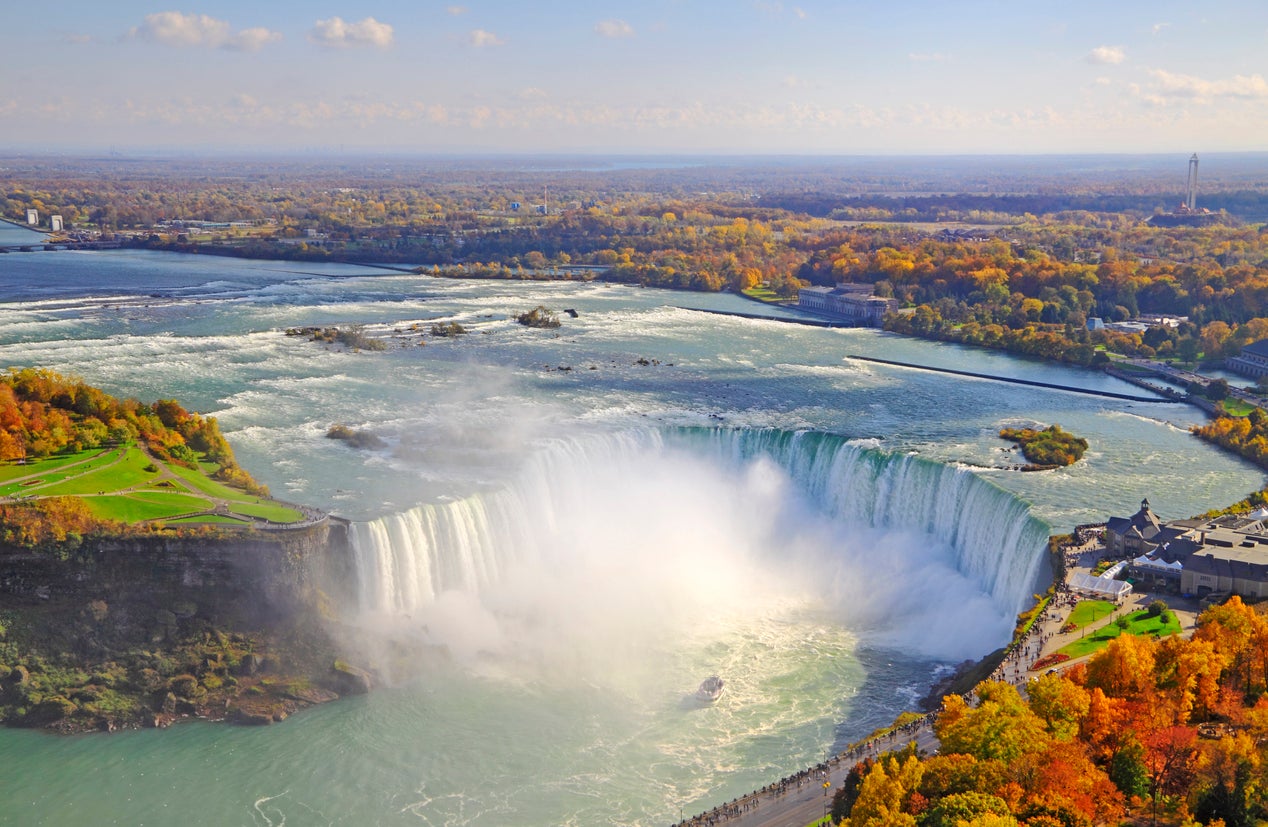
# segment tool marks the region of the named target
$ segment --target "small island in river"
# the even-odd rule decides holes
[[[1066,432],[1057,423],[1041,430],[1026,428],[1004,428],[999,433],[1000,437],[1018,444],[1029,464],[1021,468],[1025,471],[1045,470],[1069,466],[1081,459],[1088,446],[1087,440]]]

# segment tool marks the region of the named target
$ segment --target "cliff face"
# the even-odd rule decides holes
[[[176,611],[185,616],[195,614],[215,624],[258,626],[275,623],[301,611],[320,609],[349,598],[353,576],[346,524],[328,519],[324,524],[292,531],[227,533],[219,538],[189,538],[157,537],[87,540],[78,548],[60,555],[0,549],[0,600],[78,602],[101,599],[113,604]]]
[[[51,554],[0,548],[0,720],[67,731],[134,725],[163,725],[181,717],[230,718],[255,724],[278,720],[304,706],[370,688],[371,676],[340,661],[330,634],[339,607],[352,605],[356,580],[345,522],[331,520],[299,530],[230,532],[214,538],[151,537],[89,540],[76,549]]]

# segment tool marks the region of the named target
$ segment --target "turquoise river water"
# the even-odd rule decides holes
[[[999,647],[1042,575],[1041,550],[1047,533],[1133,511],[1144,496],[1168,519],[1234,501],[1264,483],[1262,473],[1193,439],[1186,430],[1203,415],[1183,405],[1119,401],[848,360],[854,354],[1132,393],[1135,389],[1097,374],[864,330],[831,330],[701,313],[694,309],[753,312],[743,299],[581,283],[458,282],[358,266],[293,264],[126,251],[0,254],[0,364],[69,371],[114,393],[150,400],[171,397],[218,418],[242,464],[280,496],[353,519],[358,600],[339,614],[384,640],[405,636],[449,651],[423,678],[397,679],[384,668],[385,690],[323,706],[263,730],[197,722],[159,730],[64,738],[17,730],[0,730],[0,821],[25,824],[656,825],[728,800],[809,763],[910,708],[941,669]],[[1091,442],[1086,459],[1070,469],[1026,475],[1005,469],[1019,460],[996,435],[1002,425],[1056,422]],[[386,352],[349,352],[283,334],[287,327],[352,323],[389,342]],[[334,422],[371,430],[389,446],[362,452],[323,436]],[[706,674],[725,676],[728,692],[707,709],[683,701]],[[541,303],[561,314],[558,330],[525,329],[512,317]],[[470,333],[450,340],[424,336],[433,321],[459,321]],[[381,666],[373,646],[359,655],[368,667]]]

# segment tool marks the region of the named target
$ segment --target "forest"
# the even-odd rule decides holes
[[[1108,823],[1202,824],[1247,827],[1268,817],[1268,620],[1237,597],[1203,612],[1193,638],[1119,636],[1088,662],[1030,680],[1024,697],[1010,683],[981,683],[970,698],[947,695],[934,725],[941,747],[939,754],[921,759],[909,749],[857,764],[833,800],[834,819],[853,827],[952,827],[959,824],[974,827],[1085,827]]]
[[[1268,163],[1260,156],[1216,157],[1205,165],[1201,203],[1214,210],[1217,222],[1206,226],[1155,227],[1147,220],[1179,203],[1186,158],[1149,157],[1129,160],[1089,158],[844,159],[665,159],[639,166],[595,159],[376,159],[308,161],[268,159],[8,159],[0,169],[0,215],[21,222],[27,209],[63,215],[69,240],[116,239],[152,249],[268,258],[393,262],[442,276],[521,279],[587,278],[684,290],[754,292],[794,300],[801,286],[850,282],[871,284],[878,295],[896,297],[903,308],[885,321],[891,331],[1085,365],[1103,363],[1107,353],[1213,364],[1268,334]],[[1184,318],[1138,332],[1088,328],[1089,319],[1118,322],[1162,315]]]

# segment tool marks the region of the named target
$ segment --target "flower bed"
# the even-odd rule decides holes
[[[1032,664],[1031,670],[1035,671],[1044,669],[1066,661],[1070,659],[1069,655],[1061,653],[1052,653],[1039,659]]]

